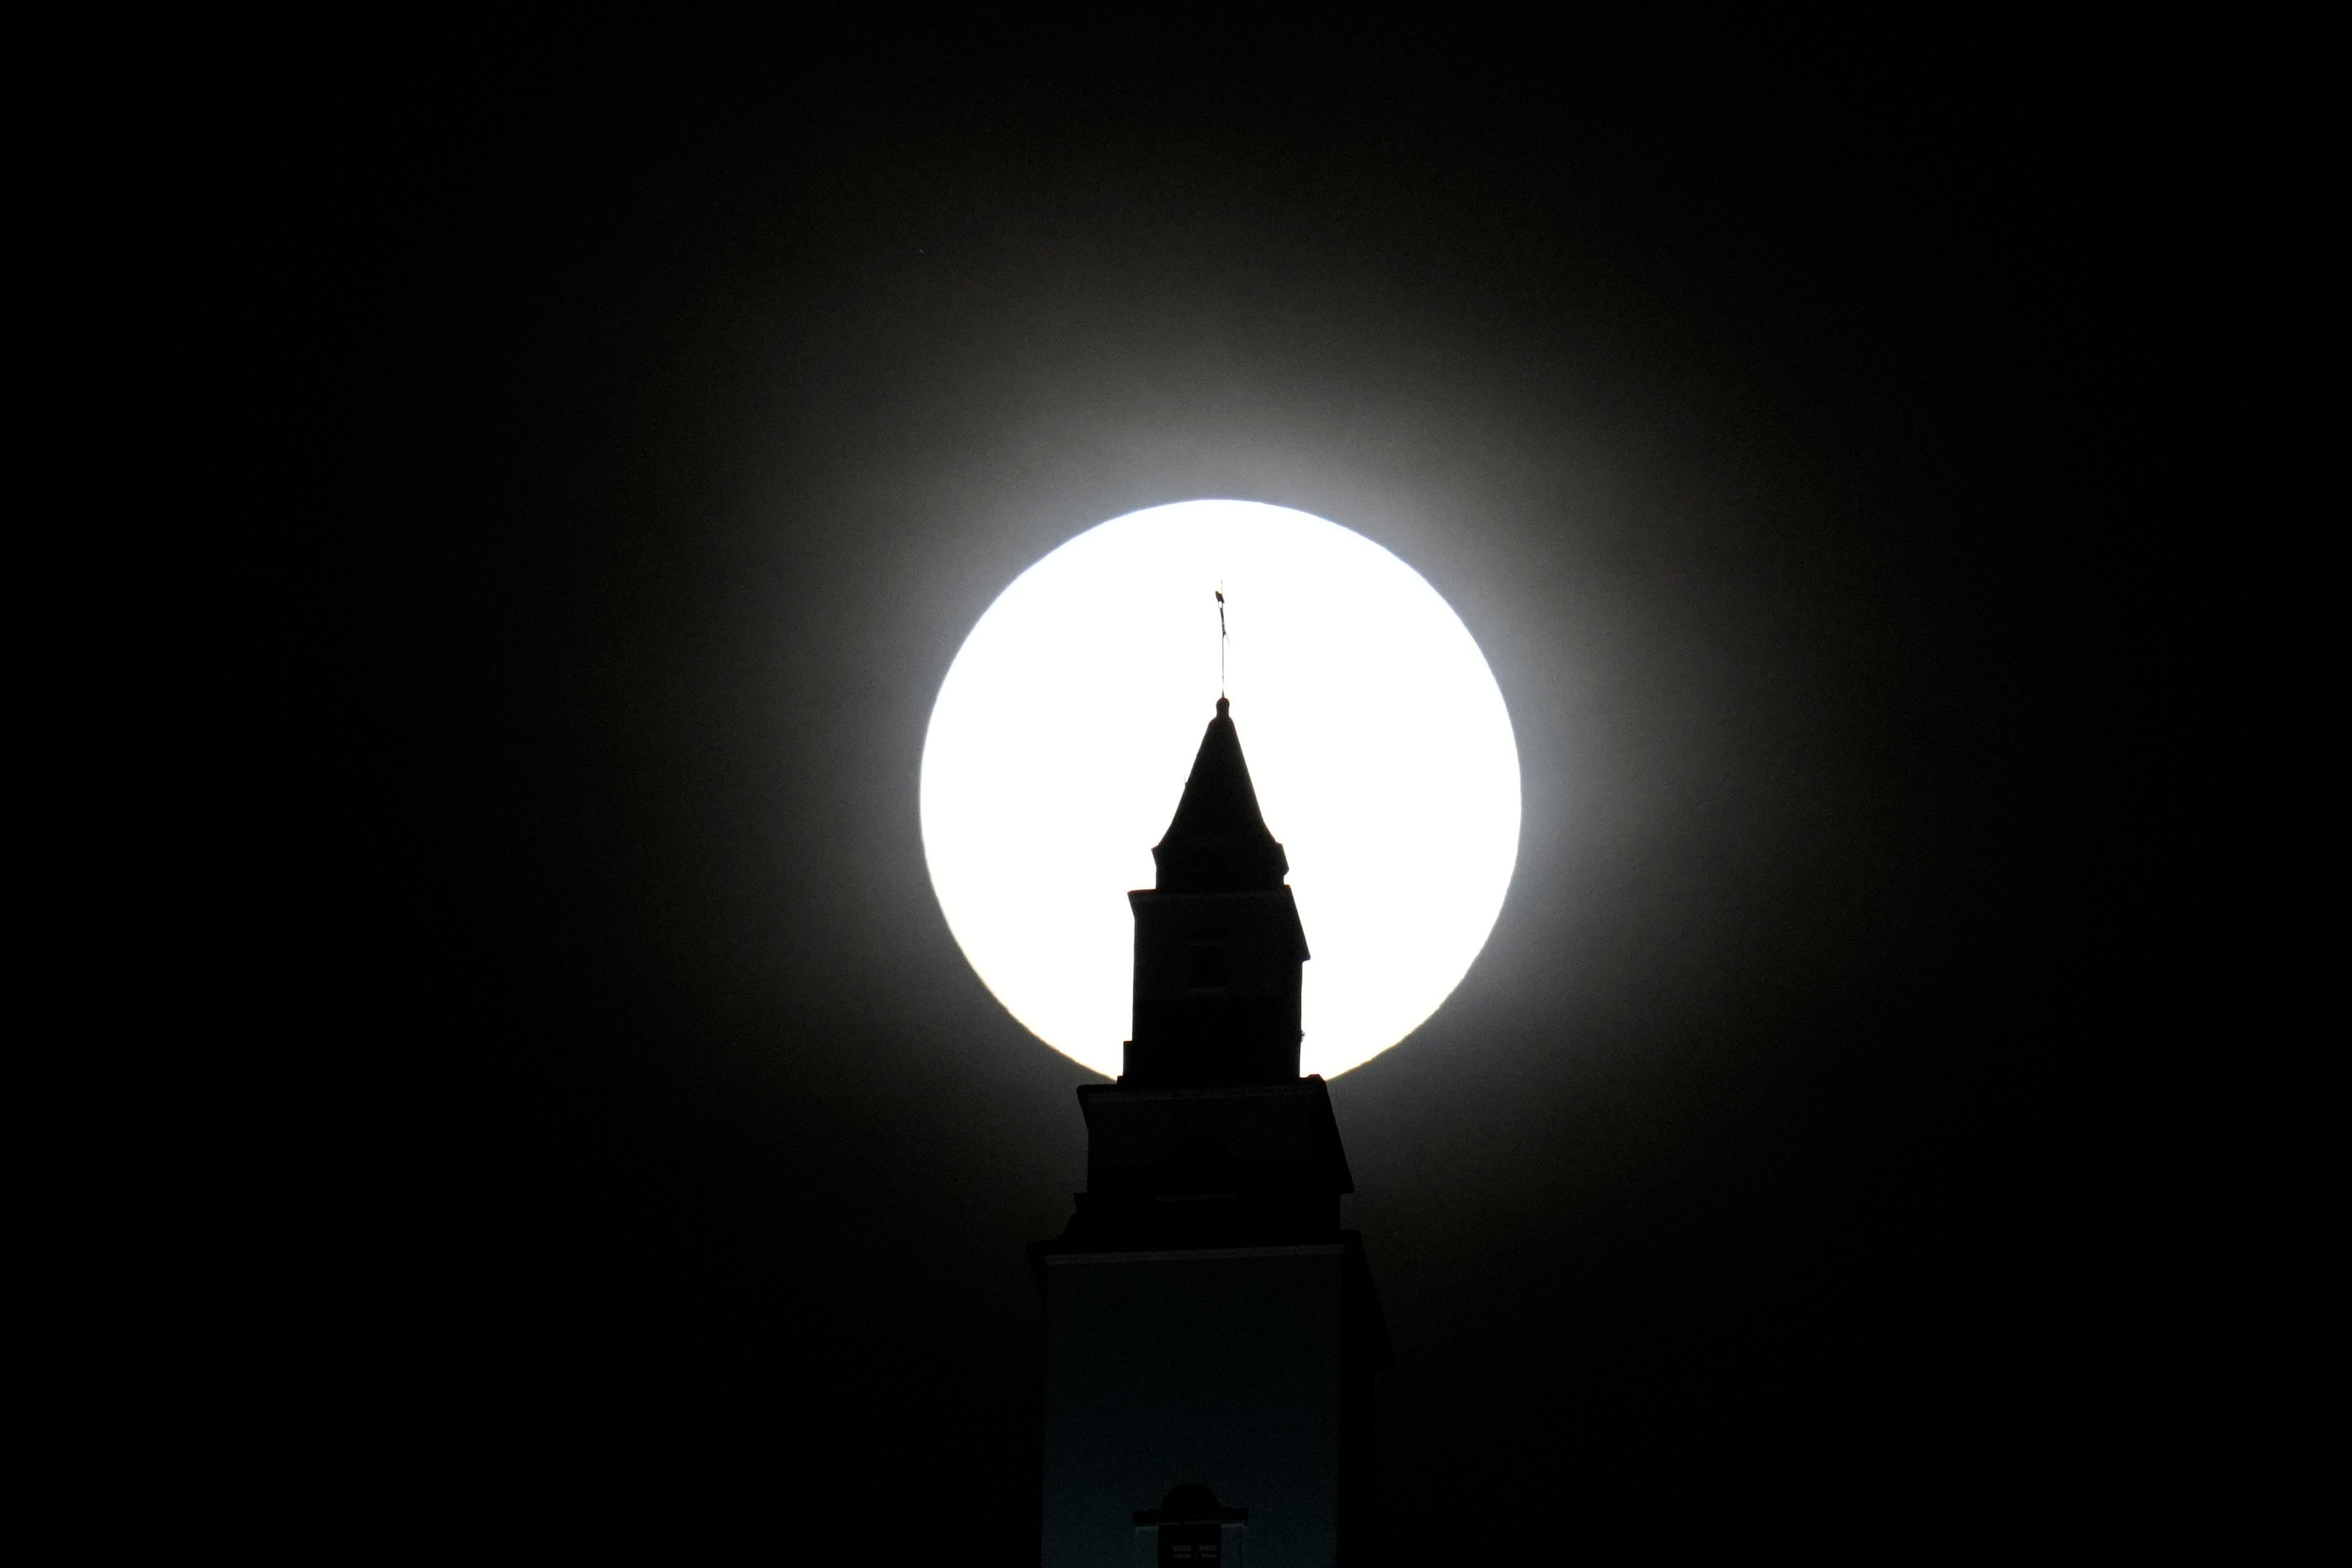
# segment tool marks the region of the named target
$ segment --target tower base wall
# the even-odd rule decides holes
[[[1339,1242],[1159,1251],[1045,1251],[1040,1258],[1047,1315],[1046,1415],[1042,1562],[1049,1568],[1095,1568],[1135,1560],[1138,1511],[1152,1510],[1179,1485],[1207,1486],[1223,1503],[1247,1510],[1245,1554],[1250,1568],[1328,1568],[1338,1560],[1342,1449],[1355,1447],[1344,1425],[1361,1402],[1348,1397],[1356,1371],[1347,1338],[1348,1248]]]

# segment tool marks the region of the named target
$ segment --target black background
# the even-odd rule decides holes
[[[1381,1549],[1396,1563],[1661,1554],[1694,1539],[1859,1555],[2185,1529],[2250,1509],[2221,1464],[2256,1432],[2265,1205],[2291,1155],[2258,1131],[2278,1073],[2220,941],[2178,967],[2183,891],[2238,846],[2180,827],[2195,748],[2231,694],[2170,605],[2215,535],[2216,364],[2275,330],[2262,289],[2215,308],[2213,278],[2301,265],[2272,187],[2310,114],[2257,38],[2067,28],[1655,26],[1066,8],[959,24],[908,13],[737,30],[394,31],[325,43],[234,121],[238,212],[296,216],[248,257],[314,434],[296,467],[306,635],[343,654],[274,796],[296,823],[289,966],[239,954],[226,992],[287,1042],[243,1089],[260,1257],[246,1350],[286,1394],[251,1405],[292,1446],[265,1516],[299,1537],[706,1559],[848,1549],[863,1562],[1034,1558],[1038,1310],[1022,1245],[1058,1230],[1084,1167],[1074,1068],[1004,1016],[961,960],[929,892],[915,812],[929,703],[966,629],[1014,573],[1094,521],[1178,498],[1243,495],[1332,516],[1402,553],[1465,616],[1511,705],[1527,785],[1521,861],[1494,939],[1453,1000],[1412,1038],[1332,1086],[1400,1364],[1381,1389]]]

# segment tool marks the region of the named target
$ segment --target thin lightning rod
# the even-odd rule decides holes
[[[1228,638],[1226,622],[1225,599],[1221,584],[1215,594],[1220,624],[1220,698],[1227,696],[1226,657]]]

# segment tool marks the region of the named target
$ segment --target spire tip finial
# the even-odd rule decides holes
[[[1226,602],[1221,579],[1214,595],[1218,609],[1220,631],[1220,717],[1224,715],[1223,693],[1226,683],[1226,655],[1228,639],[1225,609]]]
[[[1216,707],[1216,713],[1218,718],[1224,718],[1228,716],[1229,709],[1229,701],[1228,698],[1221,694],[1217,700]]]

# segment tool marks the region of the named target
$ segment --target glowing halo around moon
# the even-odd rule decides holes
[[[932,882],[950,930],[981,979],[1017,1020],[1050,1045],[1106,1077],[1118,1074],[1130,1018],[1132,921],[1125,893],[1154,884],[1150,847],[1164,834],[1219,692],[1218,587],[1230,604],[1226,690],[1267,826],[1283,844],[1312,957],[1304,973],[1302,1071],[1335,1077],[1399,1042],[1442,1005],[1483,947],[1504,900],[1517,857],[1521,804],[1517,747],[1501,691],[1468,629],[1435,590],[1394,554],[1345,527],[1297,510],[1236,500],[1195,500],[1129,513],[1077,535],[1034,563],[1003,592],[969,634],[940,689],[926,740],[920,779],[920,826]]]

